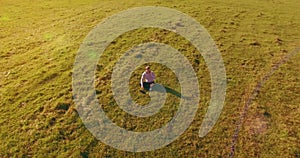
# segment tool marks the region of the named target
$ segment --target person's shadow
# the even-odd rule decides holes
[[[154,91],[162,93],[166,92],[171,94],[177,97],[181,98],[185,98],[185,97],[181,95],[181,93],[167,86],[164,86],[156,83],[152,88],[152,91]],[[149,91],[149,89],[145,89],[148,91]]]
[[[183,97],[180,92],[177,91],[169,87],[165,86],[164,87],[166,90],[166,92],[172,94],[177,97],[182,98]]]

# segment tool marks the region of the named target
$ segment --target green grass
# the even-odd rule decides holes
[[[300,4],[299,0],[251,1],[228,0],[200,1],[195,0],[185,1],[141,1],[129,0],[125,2],[107,1],[39,1],[1,0],[0,5],[0,148],[0,157],[50,157],[54,156],[67,157],[126,157],[181,157],[185,156],[198,157],[228,157],[236,122],[238,121],[244,105],[257,83],[271,70],[273,65],[293,50],[300,46]],[[160,42],[168,44],[179,50],[187,57],[194,68],[199,79],[201,98],[198,111],[191,125],[177,140],[165,147],[154,151],[134,153],[117,150],[100,142],[85,128],[76,111],[72,96],[72,68],[78,48],[90,30],[105,18],[128,8],[149,5],[170,7],[183,12],[194,18],[207,29],[216,43],[222,55],[226,69],[227,77],[227,92],[225,105],[217,123],[209,134],[203,138],[198,138],[198,132],[210,98],[210,80],[209,73],[203,59],[192,45],[182,37],[166,30],[145,28],[129,32],[121,36],[106,49],[98,65],[96,88],[101,105],[111,119],[121,127],[135,131],[145,131],[159,128],[170,120],[178,108],[179,98],[169,93],[166,103],[159,113],[148,118],[139,118],[131,116],[117,107],[110,89],[110,79],[113,65],[122,54],[133,46],[145,42]],[[236,148],[235,157],[300,157],[299,133],[300,119],[300,74],[300,53],[293,57],[272,75],[250,107],[240,133]],[[179,85],[172,71],[163,65],[150,63],[158,77],[157,81],[177,91]],[[149,97],[139,93],[137,83],[144,66],[140,66],[132,75],[130,91],[135,101],[141,104],[145,104],[149,101]]]

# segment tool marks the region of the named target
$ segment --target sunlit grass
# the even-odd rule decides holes
[[[228,157],[234,131],[241,112],[245,103],[258,81],[271,70],[273,65],[291,51],[300,46],[300,18],[299,1],[295,0],[285,1],[239,1],[235,0],[225,1],[218,0],[212,1],[139,1],[129,0],[125,2],[98,1],[40,1],[34,2],[14,0],[14,1],[0,1],[0,153],[0,157],[33,157],[49,157],[53,156],[70,157],[88,156],[93,157],[182,157],[186,156],[197,157]],[[188,41],[172,32],[160,29],[146,28],[131,31],[121,36],[107,48],[98,64],[95,84],[99,101],[109,117],[121,127],[135,131],[144,131],[156,129],[167,123],[177,111],[179,99],[170,93],[165,105],[158,114],[148,118],[138,118],[127,114],[119,108],[114,101],[110,86],[110,78],[113,66],[122,54],[135,45],[145,42],[160,42],[168,44],[182,52],[188,59],[192,65],[199,79],[201,98],[195,119],[185,133],[172,143],[158,150],[140,153],[134,153],[117,150],[99,141],[85,128],[76,111],[72,96],[72,69],[76,54],[81,42],[91,29],[105,18],[127,8],[148,5],[171,7],[187,14],[194,18],[206,28],[216,42],[224,60],[227,76],[227,93],[225,105],[217,123],[210,133],[204,138],[198,138],[198,131],[209,103],[210,95],[210,79],[208,70],[202,57]],[[258,96],[251,105],[243,126],[240,132],[235,157],[299,157],[300,153],[299,143],[300,133],[298,128],[300,124],[300,111],[299,107],[300,99],[300,54],[293,57],[266,82]],[[179,85],[173,72],[163,65],[150,63],[158,77],[156,81],[180,92]],[[139,78],[145,66],[141,66],[133,72],[130,82],[130,91],[135,101],[142,105],[150,101],[148,96],[139,92]]]

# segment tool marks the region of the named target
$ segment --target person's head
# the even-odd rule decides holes
[[[150,67],[151,66],[146,66],[146,68],[145,68],[147,73],[151,72]]]

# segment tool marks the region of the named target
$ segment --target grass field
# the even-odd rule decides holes
[[[233,137],[246,103],[253,94],[254,88],[273,68],[279,62],[287,55],[300,46],[300,0],[256,0],[248,1],[230,0],[226,1],[220,0],[159,1],[127,0],[123,2],[111,1],[81,0],[46,1],[36,0],[32,1],[24,0],[0,0],[0,157],[228,157],[232,149]],[[209,103],[210,97],[210,81],[209,72],[203,59],[192,45],[184,38],[172,32],[160,29],[150,28],[143,28],[125,33],[114,41],[106,50],[97,67],[95,87],[102,107],[109,117],[119,126],[132,131],[146,131],[156,129],[167,123],[174,115],[178,107],[179,99],[176,95],[168,94],[166,103],[159,113],[148,118],[140,118],[131,116],[118,108],[113,98],[110,85],[110,79],[113,66],[124,52],[136,45],[145,42],[158,42],[165,43],[177,49],[187,57],[195,70],[196,74],[199,79],[201,97],[197,113],[190,127],[174,142],[160,149],[153,151],[136,153],[117,150],[96,139],[85,127],[77,113],[72,97],[72,69],[78,49],[86,36],[96,25],[107,17],[129,8],[142,6],[161,6],[173,8],[185,13],[195,19],[205,27],[215,41],[223,58],[226,69],[227,81],[226,99],[223,110],[216,124],[210,133],[203,138],[198,138],[198,131]],[[240,129],[235,147],[234,157],[300,157],[300,52],[281,65],[263,85],[259,93],[250,104]],[[179,85],[173,72],[163,65],[150,63],[157,76],[157,81],[171,88],[175,91],[180,91]],[[149,97],[138,92],[137,84],[144,67],[142,64],[132,75],[130,82],[130,92],[134,100],[142,105],[149,102]]]

